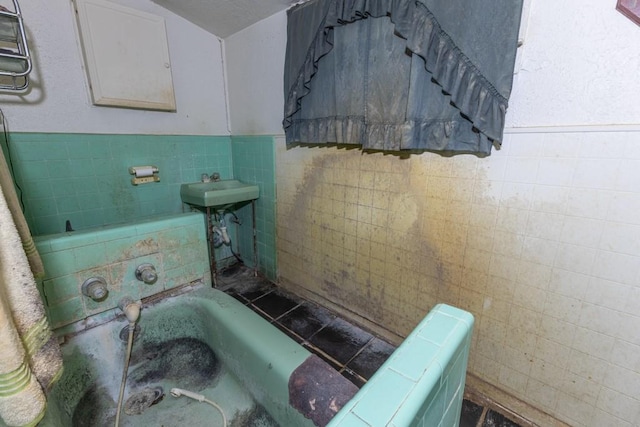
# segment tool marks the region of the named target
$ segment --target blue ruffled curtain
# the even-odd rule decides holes
[[[424,150],[454,153],[490,154],[492,145],[499,145],[502,139],[507,103],[511,90],[522,4],[522,0],[313,0],[288,10],[288,35],[284,77],[285,97],[284,127],[287,144],[312,143],[360,144],[363,149],[395,151],[404,150]]]

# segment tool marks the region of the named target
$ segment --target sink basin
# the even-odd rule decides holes
[[[247,184],[237,180],[223,180],[214,182],[202,182],[182,184],[180,191],[181,198],[184,203],[205,207],[218,206],[222,206],[255,199],[259,198],[259,188],[257,185]]]

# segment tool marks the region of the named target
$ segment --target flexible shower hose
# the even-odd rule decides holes
[[[220,413],[222,417],[223,421],[223,427],[227,427],[227,422],[225,414],[220,406],[214,402],[210,400],[205,398],[205,396],[189,391],[177,388],[172,388],[170,392],[173,397],[179,397],[183,395],[192,399],[196,400],[200,402],[204,402],[216,408]]]
[[[121,410],[128,370],[132,348],[133,340],[135,329],[135,322],[129,323],[128,339],[122,378],[121,383],[119,394],[116,416],[115,423],[115,427],[119,427],[120,417]]]

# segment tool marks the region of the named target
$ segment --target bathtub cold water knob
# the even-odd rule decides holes
[[[146,263],[140,265],[136,268],[135,275],[138,280],[142,281],[146,284],[153,284],[157,281],[158,277],[155,267],[152,264]]]
[[[82,294],[90,298],[95,301],[103,301],[108,295],[107,283],[105,279],[101,277],[93,277],[86,280],[82,285]]]

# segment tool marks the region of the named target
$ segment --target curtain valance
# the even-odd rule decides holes
[[[500,144],[512,82],[522,4],[521,0],[333,0],[313,0],[288,10],[288,34],[284,81],[285,95],[284,128],[288,144],[305,143],[330,143],[361,144],[364,149],[396,150],[432,150],[450,152],[471,152],[488,156],[493,144]]]

